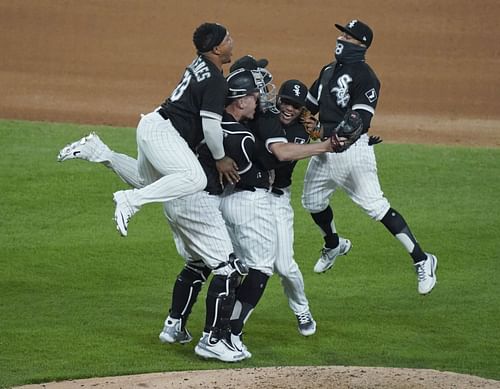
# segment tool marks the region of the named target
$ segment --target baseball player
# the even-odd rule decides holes
[[[223,219],[219,209],[220,199],[218,195],[222,192],[214,162],[213,171],[204,166],[208,180],[205,190],[175,199],[164,203],[164,213],[171,228],[177,250],[186,262],[173,287],[171,306],[162,331],[159,336],[160,340],[165,343],[188,343],[193,339],[186,327],[189,316],[204,283],[212,272],[214,275],[208,289],[206,301],[206,310],[205,341],[202,349],[195,349],[196,353],[205,358],[213,358],[228,362],[234,362],[246,358],[245,354],[233,347],[229,341],[229,318],[234,302],[235,288],[241,277],[240,263],[236,257]],[[142,183],[139,177],[137,159],[113,151],[93,133],[61,149],[57,160],[62,162],[71,159],[79,159],[101,163],[110,168],[127,183],[136,188],[140,188]]]
[[[139,122],[137,129],[138,161],[139,176],[143,184],[142,188],[119,191],[113,194],[116,205],[115,218],[117,228],[122,236],[127,236],[129,219],[145,204],[153,202],[165,202],[203,190],[207,184],[207,179],[193,151],[203,138],[216,162],[217,170],[230,181],[238,180],[235,163],[225,156],[223,148],[221,122],[227,86],[226,80],[222,74],[222,65],[231,62],[233,40],[225,27],[216,23],[203,23],[194,31],[193,40],[198,55],[186,69],[181,80],[168,99],[156,110],[143,116]]]
[[[249,272],[238,289],[233,313],[231,319],[232,343],[250,354],[241,341],[242,328],[262,296],[269,278],[273,273],[275,265],[278,237],[275,226],[275,215],[271,209],[270,172],[261,165],[260,154],[262,150],[255,131],[234,120],[231,115],[238,113],[239,106],[232,104],[233,110],[226,108],[227,115],[223,117],[224,145],[227,155],[234,159],[239,168],[240,181],[226,188],[221,203],[221,209],[230,233],[236,255],[244,259],[249,267]],[[283,159],[293,160],[332,151],[330,140],[319,143],[305,145],[288,143],[279,121],[279,110],[266,117],[267,111],[258,113],[261,121],[264,117],[278,119],[278,126],[268,126],[267,138],[261,139],[265,153],[277,153]],[[232,74],[240,75],[240,89],[244,91],[250,88],[256,75],[263,70],[251,71],[240,68],[228,76],[228,81]],[[200,159],[203,160],[204,151],[200,149]],[[264,92],[259,88],[261,99]],[[257,80],[254,85],[258,85],[262,80]],[[236,93],[233,98],[241,98]]]
[[[323,235],[325,243],[321,255],[314,268],[314,272],[321,273],[331,268],[338,256],[348,254],[352,242],[339,236],[336,230],[330,200],[335,191],[340,188],[373,219],[380,221],[403,246],[412,258],[418,278],[418,292],[423,295],[430,293],[436,284],[437,257],[422,250],[403,217],[392,207],[382,191],[377,174],[376,158],[367,133],[379,98],[380,83],[374,71],[365,61],[365,55],[373,40],[373,32],[369,26],[358,20],[352,20],[344,26],[334,24],[342,33],[336,40],[335,61],[323,67],[318,78],[311,86],[308,107],[314,115],[319,112],[319,120],[324,136],[330,136],[350,109],[356,111],[361,116],[364,133],[350,148],[343,152],[327,154],[311,158],[305,175],[302,204],[311,214],[314,221],[319,227]]]
[[[160,340],[165,343],[188,343],[193,339],[186,327],[189,316],[204,283],[212,272],[214,275],[208,289],[206,304],[207,312],[203,348],[196,348],[195,352],[202,357],[218,359],[227,362],[235,362],[243,359],[247,356],[232,346],[229,341],[229,318],[234,302],[235,288],[242,274],[239,260],[233,255],[234,251],[223,219],[219,209],[220,199],[218,195],[222,192],[215,164],[203,167],[209,180],[204,191],[181,197],[164,203],[164,213],[171,228],[178,253],[184,258],[185,264],[178,276],[173,288],[171,306],[162,331],[159,336]],[[137,160],[127,155],[112,151],[95,133],[91,134],[67,146],[60,151],[58,158],[60,162],[72,159],[79,159],[101,163],[110,168],[128,184],[136,188],[141,188],[142,182],[139,177]]]
[[[294,259],[294,232],[293,225],[294,213],[291,203],[291,194],[292,174],[297,162],[293,161],[279,164],[274,164],[268,167],[274,167],[274,179],[270,198],[271,210],[274,216],[274,224],[277,234],[277,252],[273,270],[280,276],[282,285],[290,307],[297,319],[299,333],[305,336],[313,335],[316,331],[316,323],[310,311],[308,300],[305,293],[303,276],[297,263]],[[309,143],[309,135],[300,121],[301,115],[306,104],[308,89],[300,80],[288,80],[283,83],[279,89],[277,106],[280,112],[279,118],[289,143],[305,144]]]

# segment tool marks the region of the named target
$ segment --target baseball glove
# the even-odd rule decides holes
[[[335,129],[330,139],[333,151],[336,152],[342,152],[346,150],[359,139],[363,132],[363,122],[358,112],[351,110],[349,110],[345,115],[342,121]]]
[[[322,134],[320,122],[316,119],[308,109],[304,108],[303,109],[298,120],[303,124],[305,129],[309,136],[312,140],[316,140],[321,138]]]

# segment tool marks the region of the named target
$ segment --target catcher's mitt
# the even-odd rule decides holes
[[[363,123],[361,117],[357,111],[349,110],[345,115],[342,121],[335,129],[330,139],[332,146],[333,152],[342,152],[346,150],[359,139],[363,132]]]
[[[312,114],[308,109],[304,108],[300,115],[299,121],[303,124],[305,129],[309,136],[312,140],[316,140],[320,138],[322,134],[320,123]]]

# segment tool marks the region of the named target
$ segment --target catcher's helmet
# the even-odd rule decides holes
[[[241,68],[229,74],[226,78],[228,85],[228,90],[227,99],[233,99],[240,98],[255,92],[260,91],[253,76],[252,71]]]
[[[273,78],[272,74],[265,68],[258,68],[251,71],[254,78],[255,83],[258,88],[260,93],[260,97],[259,102],[261,111],[264,112],[274,107],[276,102],[276,87],[272,82]]]
[[[303,107],[306,105],[306,101],[308,93],[308,89],[307,86],[298,80],[293,79],[285,81],[281,86],[278,95],[281,100],[287,100],[298,105],[298,106]]]

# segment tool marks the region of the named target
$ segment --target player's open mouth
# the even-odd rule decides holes
[[[292,119],[293,114],[289,112],[283,111],[281,111],[281,114],[284,119],[288,120]]]

